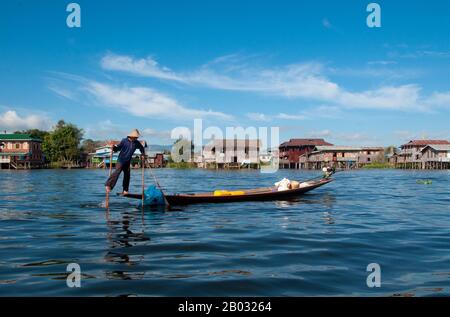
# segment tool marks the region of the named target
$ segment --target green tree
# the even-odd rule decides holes
[[[384,152],[385,155],[392,154],[393,154],[397,152],[397,148],[395,146],[391,145],[392,146],[385,147]]]
[[[46,136],[50,133],[47,131],[45,131],[37,129],[27,129],[29,130],[16,131],[13,133],[20,134],[29,134],[34,138],[41,139],[39,140],[44,140],[45,136]]]
[[[73,124],[60,120],[56,125],[51,133],[45,136],[43,143],[43,150],[47,157],[51,162],[72,163],[80,157],[81,151],[80,145],[83,135],[83,131]]]
[[[102,141],[97,141],[90,139],[86,139],[82,141],[81,148],[82,152],[87,153],[91,153],[95,152],[98,147],[99,147],[106,142]]]

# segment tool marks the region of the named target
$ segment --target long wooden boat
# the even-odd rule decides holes
[[[275,187],[269,187],[245,190],[242,190],[243,194],[235,195],[224,195],[216,196],[213,192],[193,193],[184,193],[169,195],[165,195],[170,205],[184,205],[202,203],[226,203],[230,202],[253,201],[284,200],[295,197],[333,181],[331,178],[323,178],[319,180],[310,180],[303,183],[302,187],[295,189],[291,189],[280,191]],[[142,194],[128,194],[122,196],[127,198],[142,199]]]

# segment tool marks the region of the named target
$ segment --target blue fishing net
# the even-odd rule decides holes
[[[163,194],[160,189],[159,189],[155,186],[152,185],[147,188],[144,192],[144,206],[165,205]]]

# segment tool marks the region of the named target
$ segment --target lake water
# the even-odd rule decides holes
[[[150,296],[302,296],[306,295],[421,296],[450,295],[450,171],[365,170],[342,172],[335,175],[335,181],[291,201],[257,202],[186,206],[177,211],[149,210],[142,212],[137,201],[113,196],[110,201],[110,211],[104,209],[104,183],[107,170],[50,170],[12,171],[2,170],[0,174],[0,296],[112,296],[127,295]],[[284,177],[303,180],[317,176],[319,172],[282,170],[275,174],[262,174],[257,171],[217,171],[161,169],[154,171],[166,192],[183,192],[268,186]],[[82,275],[81,288],[69,288],[66,284],[68,263],[79,263]],[[366,283],[368,263],[379,263],[381,270],[381,288],[369,288]],[[131,192],[140,192],[140,170],[133,172]],[[431,185],[417,184],[418,179],[431,179]],[[147,170],[146,183],[151,186],[153,180]]]

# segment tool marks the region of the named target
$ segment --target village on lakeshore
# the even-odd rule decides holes
[[[146,150],[146,159],[144,164],[153,168],[178,167],[189,168],[226,169],[256,168],[276,162],[281,169],[321,169],[327,165],[339,169],[378,168],[425,169],[450,169],[450,142],[446,140],[411,140],[397,147],[334,145],[321,138],[295,138],[281,143],[278,148],[262,151],[262,140],[240,139],[213,140],[203,147],[201,151],[195,151],[192,142],[189,159],[175,162],[171,156],[172,145],[150,145],[144,140],[140,140]],[[114,152],[110,163],[111,145],[118,144],[119,140],[97,141],[82,138],[82,131],[73,125],[60,121],[52,133],[36,130],[20,131],[0,134],[0,169],[71,168],[107,168],[110,164],[115,165],[119,154]],[[137,149],[132,162],[133,167],[141,167],[141,153]]]

